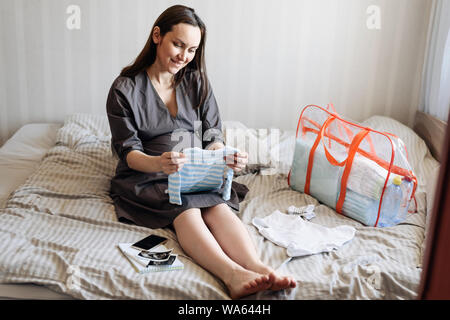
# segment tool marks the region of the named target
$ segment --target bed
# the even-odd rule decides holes
[[[0,297],[7,299],[157,299],[161,300],[190,299],[210,300],[230,299],[223,283],[188,257],[178,244],[175,233],[169,229],[150,229],[117,221],[109,191],[109,182],[113,175],[117,161],[111,153],[109,128],[106,116],[82,114],[73,114],[60,124],[32,124],[24,126],[0,148],[0,173],[2,177],[0,189]],[[424,141],[413,130],[390,118],[375,115],[362,123],[375,129],[395,133],[404,141],[408,149],[411,164],[419,181],[416,197],[418,213],[409,215],[405,223],[389,228],[372,228],[337,213],[310,196],[291,190],[286,181],[294,151],[295,131],[277,130],[277,139],[259,160],[250,158],[248,169],[233,179],[246,185],[250,190],[236,213],[246,225],[263,261],[283,273],[293,276],[297,281],[297,288],[287,290],[260,292],[242,299],[271,299],[275,300],[314,299],[415,299],[419,287],[427,225],[430,208],[427,204],[427,198],[432,196],[434,183],[439,164]],[[335,251],[289,259],[285,249],[265,239],[252,224],[252,218],[262,218],[277,210],[286,213],[289,205],[302,206],[314,203],[316,217],[310,221],[327,227],[351,225],[357,230],[354,238]],[[173,247],[184,265],[184,270],[138,274],[117,247],[118,243],[136,241],[152,233],[169,238],[168,246]],[[237,130],[265,146],[271,130],[250,129],[238,122],[224,121],[225,138]],[[225,141],[241,148],[237,141]]]

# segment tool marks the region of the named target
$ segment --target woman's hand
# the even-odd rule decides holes
[[[161,170],[165,173],[169,175],[176,172],[180,170],[187,161],[187,157],[182,153],[178,152],[164,152],[160,157],[160,164]]]
[[[244,169],[248,162],[248,153],[244,152],[240,152],[242,153],[236,153],[232,155],[225,156],[224,158],[228,167],[229,167],[234,170],[232,171],[238,172]]]

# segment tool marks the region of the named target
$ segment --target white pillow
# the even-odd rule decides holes
[[[62,126],[59,124],[27,124],[20,128],[0,149],[0,208],[4,207],[9,194],[23,184],[26,180],[36,169],[41,160],[47,151],[55,145],[57,130]]]
[[[57,130],[61,127],[61,124],[49,123],[36,123],[32,124],[27,124],[23,126],[8,140],[5,143],[0,149],[0,158],[8,158],[16,160],[26,160],[33,161],[40,160],[47,150],[55,144]]]
[[[416,174],[421,172],[421,166],[426,155],[429,151],[423,139],[418,136],[411,128],[391,118],[383,116],[373,116],[363,122],[362,125],[366,126],[378,131],[387,132],[394,134],[400,138],[405,144],[408,154],[408,160]]]

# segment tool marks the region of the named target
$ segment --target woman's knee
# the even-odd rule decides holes
[[[195,219],[201,216],[201,212],[199,208],[191,208],[189,209],[188,209],[179,214],[173,221],[173,223],[172,223],[175,230],[181,225],[185,224],[185,222],[191,219]]]
[[[226,214],[231,212],[231,211],[228,205],[224,203],[223,203],[207,208],[201,209],[201,211],[202,217],[206,224],[207,224],[212,221],[216,217],[221,214]]]

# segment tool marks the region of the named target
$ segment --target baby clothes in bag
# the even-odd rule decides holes
[[[401,222],[406,218],[406,212],[417,186],[417,180],[408,161],[406,148],[403,142],[396,136],[390,133],[377,131],[342,118],[338,115],[331,103],[326,109],[319,106],[309,105],[303,108],[297,125],[296,142],[293,162],[288,177],[288,183],[292,189],[311,195],[324,204],[342,214],[361,222],[366,225],[377,227],[392,226]],[[397,188],[391,187],[394,178],[400,179],[402,192],[396,192]],[[331,105],[333,112],[328,110]]]
[[[337,249],[347,242],[353,239],[356,229],[350,226],[344,225],[332,228],[328,228],[305,220],[298,216],[294,215],[288,215],[276,210],[270,215],[263,218],[255,218],[251,221],[258,229],[261,234],[269,240],[280,246],[287,248],[287,254],[291,257],[295,257],[327,252]]]
[[[325,156],[323,149],[318,148],[314,166],[312,171],[310,193],[322,202],[331,208],[335,208],[339,190],[343,168],[341,167],[331,165]],[[307,140],[297,139],[296,142],[294,160],[292,167],[296,174],[295,179],[292,179],[291,183],[291,187],[304,193],[304,186],[306,179],[308,161],[309,155],[313,142]]]
[[[217,150],[206,150],[195,147],[196,148],[188,148],[183,151],[189,161],[184,164],[182,168],[178,171],[169,175],[168,180],[168,185],[169,203],[182,205],[181,193],[188,193],[215,190],[220,190],[223,184],[223,189],[222,198],[229,201],[231,194],[231,187],[233,176],[233,170],[227,166],[224,157],[238,153],[238,149],[227,147]]]

